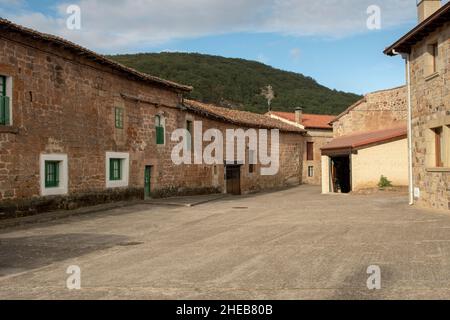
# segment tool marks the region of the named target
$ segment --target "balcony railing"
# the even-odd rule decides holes
[[[0,96],[0,125],[10,125],[10,101],[9,97],[5,96]]]

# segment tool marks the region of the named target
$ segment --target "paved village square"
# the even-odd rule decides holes
[[[141,204],[47,222],[0,230],[0,299],[251,299],[450,299],[450,237],[450,215],[441,212],[412,208],[405,204],[406,194],[340,195],[321,195],[317,187],[302,186],[279,191],[235,198],[227,197],[193,207]],[[81,290],[68,290],[66,286],[67,270],[72,264],[81,268]],[[369,290],[366,283],[369,277],[367,270],[372,264],[381,267],[381,290]]]

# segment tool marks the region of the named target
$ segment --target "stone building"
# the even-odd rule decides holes
[[[157,197],[218,192],[245,193],[302,182],[302,175],[303,129],[260,115],[229,110],[185,100],[183,96],[193,88],[138,72],[63,39],[22,27],[0,18],[0,218],[32,214],[57,209],[71,209],[80,206],[133,198]],[[274,176],[260,176],[261,164],[251,165],[235,159],[217,164],[175,164],[172,160],[172,151],[179,143],[171,139],[172,132],[182,128],[192,131],[197,121],[202,121],[204,131],[213,128],[223,132],[229,128],[280,129],[280,169]],[[258,158],[247,145],[246,157]],[[196,142],[195,131],[191,141]]]
[[[385,54],[392,56],[400,53],[406,61],[407,86],[410,92],[410,120],[409,136],[410,142],[410,200],[412,205],[415,201],[418,205],[432,208],[450,210],[450,1],[444,5],[438,0],[423,0],[418,2],[418,25],[385,50]]]
[[[406,88],[402,85],[401,87],[379,91],[367,94],[361,99],[348,108],[342,113],[329,122],[332,124],[334,137],[339,137],[351,134],[386,129],[401,125],[406,125],[407,116],[406,95]]]
[[[376,188],[382,176],[386,177],[395,186],[408,186],[408,169],[406,127],[407,110],[406,105],[406,87],[401,87],[370,93],[366,95],[330,122],[333,126],[334,139],[322,147],[322,193],[337,192],[345,193]]]
[[[273,111],[266,114],[273,118],[279,120],[306,130],[304,146],[303,163],[303,183],[317,185],[321,185],[321,148],[333,139],[333,128],[330,123],[336,117],[332,115],[327,115],[307,114],[303,113],[301,108],[297,108],[295,112],[279,112]]]

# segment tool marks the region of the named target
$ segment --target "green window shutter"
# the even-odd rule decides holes
[[[0,76],[0,96],[6,96],[6,77],[4,76]]]
[[[110,180],[112,181],[116,181],[121,180],[122,173],[121,166],[121,159],[110,159]]]
[[[123,128],[123,109],[121,108],[115,108],[115,127],[121,129]]]
[[[58,186],[59,186],[59,163],[56,163],[55,161],[54,166],[54,174],[55,172],[54,177],[55,187]]]
[[[10,123],[10,98],[6,96],[7,91],[6,90],[6,77],[4,76],[0,76],[0,125],[9,125]]]
[[[49,188],[58,187],[59,185],[59,162],[53,161],[46,161],[45,164],[45,187]]]
[[[114,163],[115,159],[110,159],[110,180],[114,180]]]
[[[156,141],[158,145],[163,145],[165,142],[165,132],[164,127],[160,126],[158,127],[156,127]]]
[[[6,120],[5,103],[6,105],[4,97],[0,96],[0,125],[4,125],[6,124]]]

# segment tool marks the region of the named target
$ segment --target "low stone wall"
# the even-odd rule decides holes
[[[42,197],[31,199],[4,201],[0,202],[0,220],[14,218],[29,216],[46,212],[61,210],[73,210],[82,207],[92,206],[100,204],[121,201],[143,199],[144,195],[144,191],[140,189],[132,188],[126,189],[114,189],[97,192],[59,196]]]

